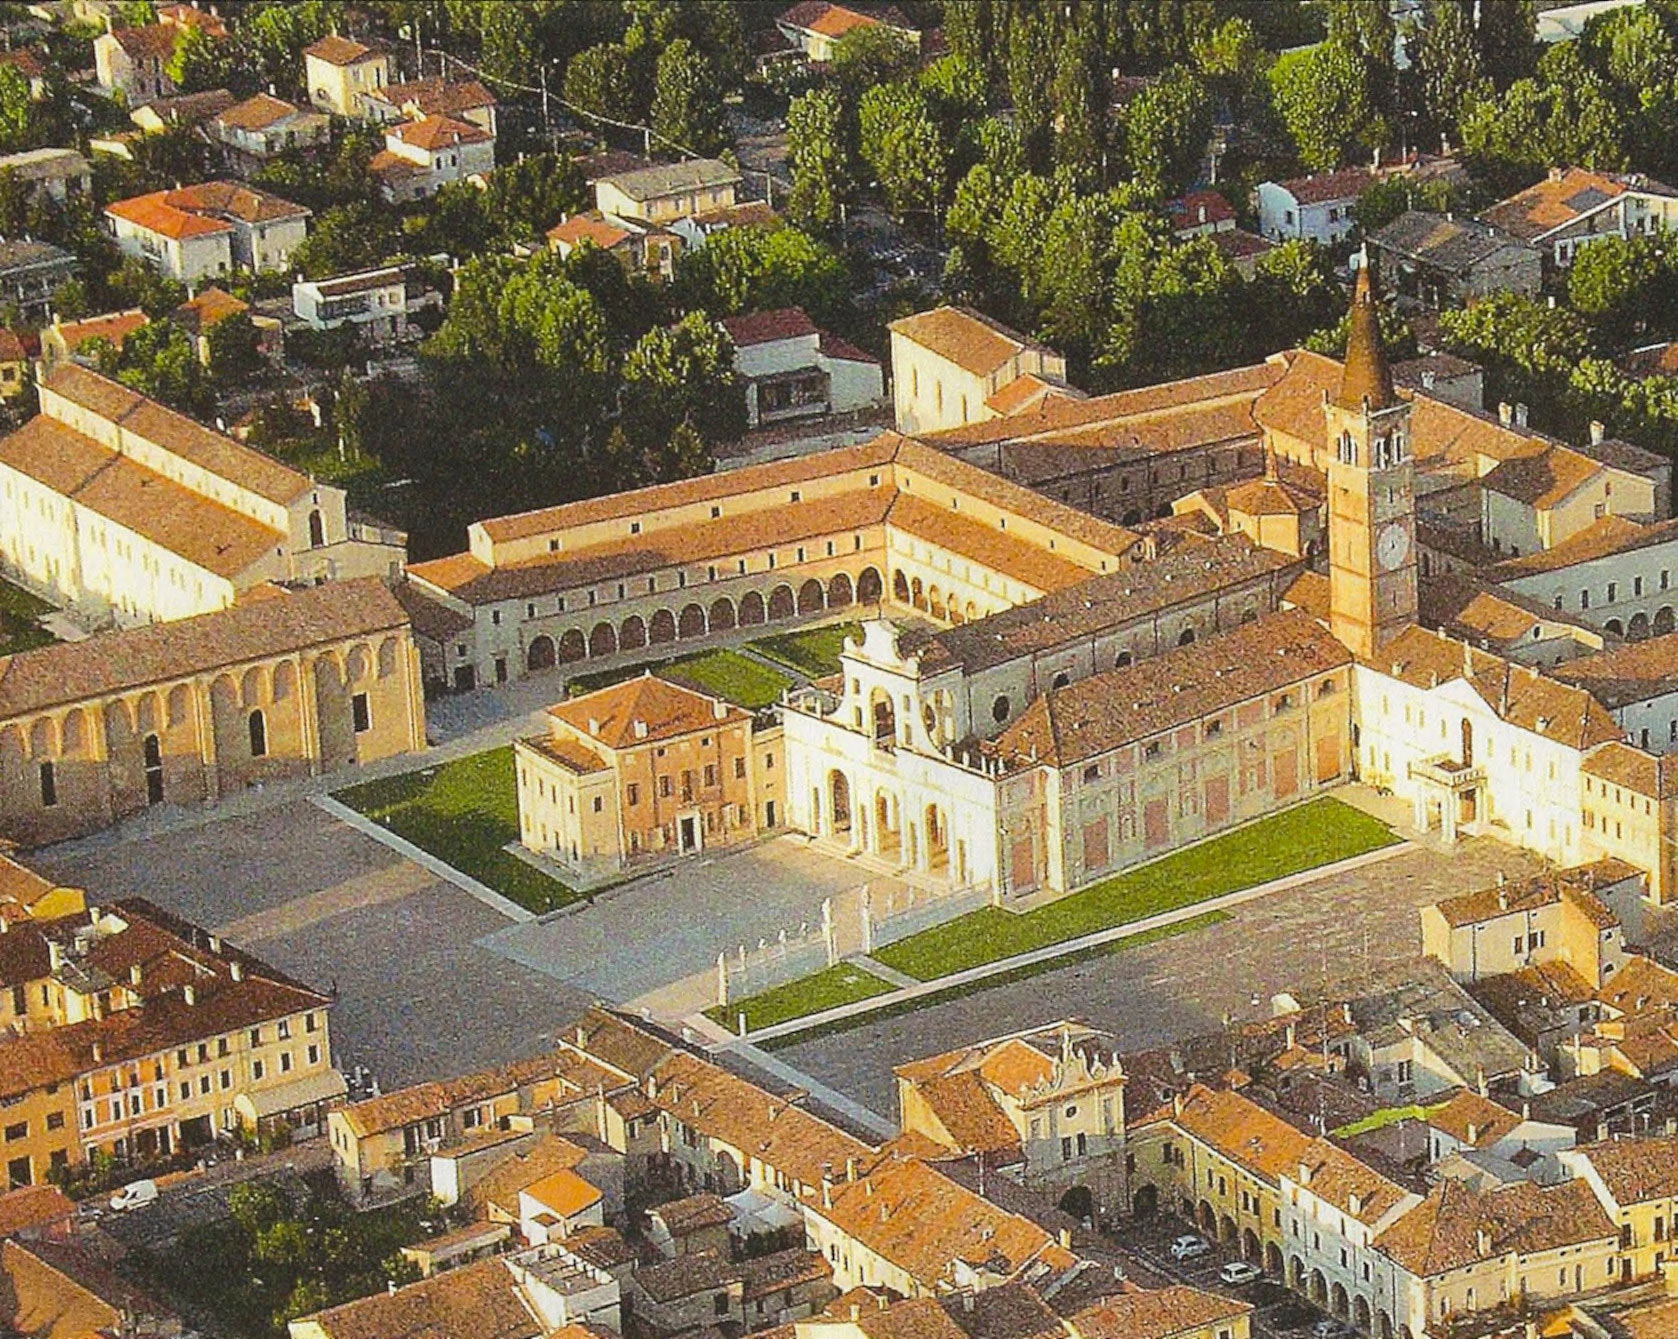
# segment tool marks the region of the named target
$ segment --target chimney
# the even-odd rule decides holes
[[[1382,150],[1378,146],[1373,153],[1373,160],[1372,165],[1374,169],[1379,170],[1381,166]]]
[[[143,971],[141,963],[135,963],[130,966],[129,974],[130,984],[137,987],[141,984]]]
[[[833,1181],[831,1175],[824,1172],[820,1181],[823,1208],[830,1210],[832,1206],[832,1199]]]
[[[1208,212],[1205,204],[1198,205],[1198,223],[1203,224],[1207,223]]]
[[[1504,426],[1511,426],[1513,418],[1513,406],[1508,402],[1500,402],[1498,406],[1498,412],[1500,423]]]
[[[964,1313],[970,1314],[974,1311],[975,1303],[975,1296],[972,1290],[963,1291],[962,1298],[962,1308]]]
[[[1590,443],[1594,445],[1600,445],[1604,439],[1606,432],[1605,424],[1599,420],[1592,420],[1589,425]]]
[[[220,937],[212,934],[209,937],[208,943],[210,952],[219,955],[222,951],[222,941]]]
[[[1466,1131],[1468,1143],[1472,1146],[1477,1146],[1478,1140],[1479,1128],[1477,1124],[1473,1122],[1468,1122]]]
[[[1530,1109],[1530,1102],[1523,1100],[1521,1110],[1521,1118],[1523,1122],[1531,1120]]]
[[[1424,369],[1421,374],[1421,382],[1423,391],[1431,391],[1435,388],[1436,382],[1436,372],[1430,369]]]
[[[1492,1247],[1492,1242],[1490,1234],[1484,1227],[1477,1227],[1476,1232],[1476,1248],[1478,1256],[1485,1257],[1490,1255]]]
[[[855,1182],[857,1178],[858,1166],[858,1159],[854,1156],[849,1156],[846,1161],[846,1178],[847,1182]]]
[[[1172,1095],[1174,1115],[1181,1116],[1184,1108],[1184,1104],[1183,1095],[1179,1092]]]
[[[1604,1142],[1608,1139],[1609,1133],[1609,1128],[1606,1122],[1599,1119],[1596,1127],[1595,1142]]]
[[[232,981],[236,983],[244,981],[244,966],[242,962],[236,959],[230,962],[229,970]]]
[[[1070,1250],[1072,1246],[1072,1236],[1070,1228],[1062,1227],[1059,1233],[1059,1238],[1060,1244],[1063,1249]]]
[[[1298,1180],[1300,1185],[1308,1187],[1311,1181],[1311,1167],[1302,1161],[1298,1166]]]
[[[95,1064],[102,1064],[102,1044],[97,1040],[92,1041],[91,1053],[92,1059]]]
[[[1497,896],[1499,911],[1508,911],[1508,897],[1506,891],[1499,889]]]
[[[196,1003],[196,989],[194,985],[189,983],[183,986],[183,998],[185,1003],[189,1006],[194,1006]]]
[[[634,737],[638,739],[645,739],[648,734],[648,727],[646,722],[641,720],[635,720],[633,723],[633,729]]]
[[[1516,426],[1524,428],[1528,425],[1528,407],[1525,403],[1517,402],[1514,409],[1515,422]]]
[[[600,719],[592,716],[588,718],[588,727],[590,735],[598,735],[601,725]]]
[[[713,699],[713,710],[715,718],[719,720],[726,719],[728,712],[728,705],[722,699]]]

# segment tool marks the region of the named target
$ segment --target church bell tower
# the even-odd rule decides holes
[[[1330,631],[1357,656],[1366,659],[1417,617],[1414,475],[1410,438],[1410,404],[1396,396],[1380,331],[1378,305],[1369,263],[1365,260],[1356,277],[1345,362],[1337,392],[1325,402],[1326,429],[1331,450],[1328,472],[1328,522],[1331,600]]]

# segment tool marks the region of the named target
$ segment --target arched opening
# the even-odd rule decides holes
[[[801,616],[820,612],[824,606],[824,591],[822,583],[818,580],[811,578],[803,583],[798,592],[796,608]]]
[[[1151,1185],[1147,1185],[1140,1188],[1136,1193],[1133,1200],[1133,1215],[1138,1218],[1151,1218],[1159,1209],[1159,1198],[1157,1188]]]
[[[977,617],[976,606],[972,600],[966,602],[964,609],[964,621],[971,622]]]
[[[796,603],[791,587],[786,585],[774,587],[768,602],[768,617],[771,622],[791,618],[796,610]]]
[[[706,631],[706,620],[703,608],[698,603],[690,603],[682,608],[678,622],[678,635],[683,640],[705,636]]]
[[[934,618],[943,621],[946,617],[946,611],[943,597],[938,587],[935,585],[929,588],[928,597],[928,610]]]
[[[1198,1219],[1201,1230],[1209,1237],[1215,1238],[1217,1225],[1215,1210],[1209,1201],[1201,1200],[1199,1207]]]
[[[647,631],[645,621],[638,615],[631,615],[622,622],[619,637],[619,647],[623,650],[638,649],[647,645]]]
[[[1243,625],[1251,624],[1257,621],[1258,615],[1255,607],[1249,605],[1244,610],[1240,620]]]
[[[324,525],[322,515],[318,509],[310,512],[308,520],[309,540],[311,548],[319,548],[325,545]]]
[[[875,830],[879,856],[894,859],[900,855],[902,847],[898,807],[895,797],[888,792],[881,792],[876,795],[875,812]]]
[[[1624,636],[1624,626],[1620,620],[1616,618],[1608,620],[1604,625],[1604,631],[1612,634],[1616,636]]]
[[[947,614],[949,622],[955,626],[959,626],[967,621],[960,606],[952,599],[948,605]]]
[[[1385,1309],[1377,1312],[1375,1328],[1373,1332],[1377,1339],[1393,1339],[1394,1334],[1393,1323]]]
[[[1474,758],[1473,747],[1473,729],[1471,720],[1464,716],[1461,725],[1461,758],[1462,764],[1465,769],[1472,767]]]
[[[1233,1242],[1236,1238],[1237,1234],[1236,1225],[1231,1217],[1226,1214],[1220,1217],[1218,1225],[1218,1241],[1225,1243]]]
[[[258,709],[250,712],[247,723],[250,754],[254,759],[267,756],[268,748],[266,723],[263,711]]]
[[[1652,626],[1654,635],[1663,636],[1672,633],[1675,627],[1675,618],[1674,611],[1671,607],[1663,606],[1655,614]]]
[[[591,658],[601,657],[613,654],[617,651],[617,636],[614,628],[608,621],[595,625],[589,636],[588,653]]]
[[[1325,1277],[1320,1270],[1314,1269],[1311,1272],[1308,1289],[1308,1294],[1312,1301],[1321,1306],[1327,1306],[1327,1285]]]
[[[1070,676],[1066,671],[1062,671],[1055,674],[1051,682],[1051,689],[1056,690],[1063,689],[1069,686],[1070,682]]]
[[[709,627],[714,632],[732,630],[736,625],[736,616],[733,602],[725,597],[712,602],[709,617]]]
[[[1306,1270],[1302,1259],[1298,1256],[1290,1257],[1288,1276],[1288,1284],[1297,1291],[1304,1292],[1306,1284]]]
[[[1242,1258],[1250,1262],[1258,1263],[1261,1253],[1260,1243],[1256,1234],[1251,1228],[1245,1228],[1241,1234],[1241,1250]]]
[[[854,599],[852,583],[848,574],[842,572],[835,575],[829,583],[827,595],[827,603],[829,607],[848,607]]]
[[[895,743],[895,709],[891,695],[887,690],[876,687],[870,695],[871,712],[874,728],[874,738],[877,745],[889,746]]]
[[[1128,667],[1133,663],[1133,654],[1128,650],[1121,650],[1115,655],[1114,666],[1115,669],[1120,669]]]
[[[1331,1299],[1331,1309],[1338,1318],[1345,1319],[1349,1314],[1349,1301],[1346,1289],[1340,1282],[1336,1281],[1332,1286]]]
[[[1627,627],[1627,635],[1630,640],[1646,640],[1650,634],[1650,626],[1648,617],[1640,611],[1632,616]]]
[[[1278,1278],[1283,1277],[1283,1259],[1280,1247],[1273,1243],[1266,1243],[1264,1249],[1264,1267],[1267,1272]]]
[[[845,774],[837,769],[830,773],[830,787],[832,830],[835,834],[848,833],[852,826],[852,817],[849,781]]]
[[[912,580],[910,584],[911,604],[916,608],[925,611],[928,607],[922,580],[917,577]]]
[[[1178,638],[1177,645],[1184,646],[1192,644],[1196,639],[1195,629],[1191,626],[1183,629]]]
[[[729,1152],[723,1151],[718,1154],[718,1193],[725,1196],[738,1193],[745,1183],[740,1165]]]
[[[927,865],[929,872],[936,874],[947,874],[949,866],[948,833],[946,820],[937,806],[929,805],[925,811],[925,822]]]
[[[1130,508],[1123,513],[1120,524],[1124,526],[1134,526],[1140,524],[1143,518],[1140,510],[1136,508]]]
[[[1372,1328],[1372,1313],[1369,1304],[1365,1298],[1360,1295],[1353,1299],[1351,1313],[1354,1326],[1363,1332],[1370,1332]]]
[[[1095,1216],[1095,1203],[1093,1194],[1089,1187],[1082,1185],[1074,1185],[1065,1192],[1059,1201],[1058,1206],[1061,1211],[1087,1225],[1093,1225]]]
[[[558,642],[557,653],[560,662],[566,664],[574,663],[585,658],[587,649],[583,633],[578,629],[569,629],[562,634]]]
[[[536,671],[552,668],[556,663],[556,651],[553,639],[545,634],[535,637],[527,649],[527,670]]]
[[[893,593],[896,600],[901,603],[908,604],[911,598],[909,582],[900,568],[893,574]]]
[[[1007,721],[1011,713],[1011,704],[1009,698],[1005,695],[998,695],[993,701],[991,713],[994,723],[1001,724]]]
[[[677,634],[675,617],[668,609],[662,609],[655,612],[650,621],[649,628],[649,640],[652,645],[666,644],[675,640]]]
[[[856,587],[856,598],[859,603],[869,604],[878,603],[883,593],[882,578],[878,570],[871,566],[864,569],[858,576]]]
[[[765,603],[761,594],[754,591],[746,594],[740,599],[738,621],[740,626],[754,626],[763,624],[766,620]]]

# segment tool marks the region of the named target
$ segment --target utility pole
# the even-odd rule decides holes
[[[540,79],[543,123],[545,136],[551,134],[551,124],[549,98],[547,83],[547,67],[545,62],[538,66]]]

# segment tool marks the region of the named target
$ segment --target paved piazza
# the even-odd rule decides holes
[[[867,874],[791,838],[644,878],[605,895],[596,905],[521,926],[297,797],[251,812],[145,833],[119,831],[40,854],[42,871],[106,897],[141,895],[221,933],[309,983],[340,993],[332,1027],[340,1064],[368,1064],[386,1087],[455,1074],[536,1051],[596,996],[639,1004],[704,1003],[717,948],[817,919],[824,895],[843,902]],[[1442,896],[1535,869],[1538,862],[1511,847],[1478,838],[1450,852],[1420,845],[1382,864],[1249,903],[1223,925],[783,1049],[777,1057],[885,1116],[896,1114],[891,1065],[949,1046],[1074,1014],[1113,1030],[1128,1049],[1219,1026],[1225,1012],[1252,1016],[1251,994],[1314,987],[1324,977],[1344,979],[1418,951],[1417,908]]]
[[[1421,947],[1417,908],[1453,893],[1490,884],[1500,869],[1514,879],[1543,867],[1537,859],[1512,847],[1478,837],[1448,852],[1420,845],[1385,862],[1237,907],[1229,921],[1208,929],[1089,961],[905,1015],[776,1050],[777,1057],[879,1113],[895,1118],[896,1100],[891,1068],[912,1058],[1074,1015],[1116,1033],[1121,1049],[1141,1049],[1221,1026],[1226,1012],[1245,1019],[1265,1015],[1271,994],[1284,990],[1307,991],[1329,980],[1352,981],[1370,969],[1416,955]]]

